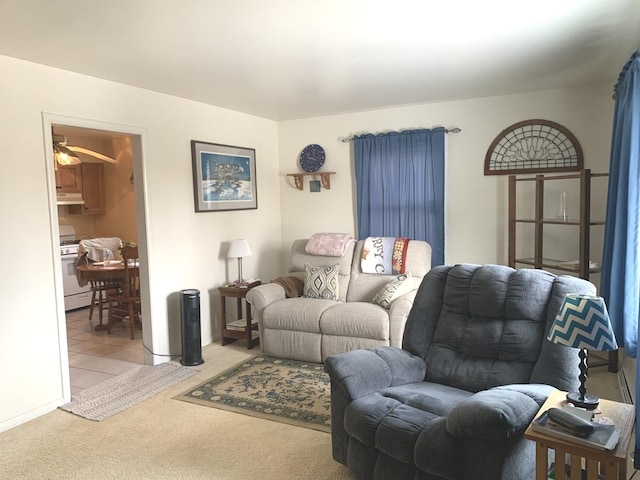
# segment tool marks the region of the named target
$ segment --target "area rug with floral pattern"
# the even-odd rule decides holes
[[[330,381],[321,364],[310,363],[262,356],[256,356],[235,366],[174,398],[184,401],[295,425],[330,433]]]

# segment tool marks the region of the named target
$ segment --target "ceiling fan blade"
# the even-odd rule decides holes
[[[107,162],[114,164],[118,162],[112,158],[97,152],[82,147],[67,145],[67,148],[72,151],[86,154]]]

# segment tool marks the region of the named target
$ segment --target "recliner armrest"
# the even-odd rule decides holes
[[[388,387],[423,381],[426,373],[426,364],[422,359],[396,347],[384,346],[363,350],[355,350],[340,354],[329,356],[325,361],[325,370],[329,375],[333,384],[342,389],[350,400],[375,392]]]
[[[494,440],[507,440],[523,433],[536,415],[548,395],[553,391],[553,387],[546,385],[509,385],[481,391],[464,400],[454,407],[447,417],[446,427],[448,432],[455,437],[466,436]]]

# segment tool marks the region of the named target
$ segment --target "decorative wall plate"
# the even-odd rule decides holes
[[[583,169],[583,155],[581,147],[575,136],[566,128],[556,123],[546,120],[534,119],[517,123],[502,131],[491,144],[486,154],[484,173],[488,175],[574,171]]]
[[[323,166],[325,159],[325,151],[320,145],[312,144],[304,148],[301,153],[299,159],[299,163],[301,167],[305,172],[312,173],[318,171]]]

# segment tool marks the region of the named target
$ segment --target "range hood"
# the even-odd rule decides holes
[[[57,193],[57,205],[81,205],[85,203],[82,197],[82,193]]]

